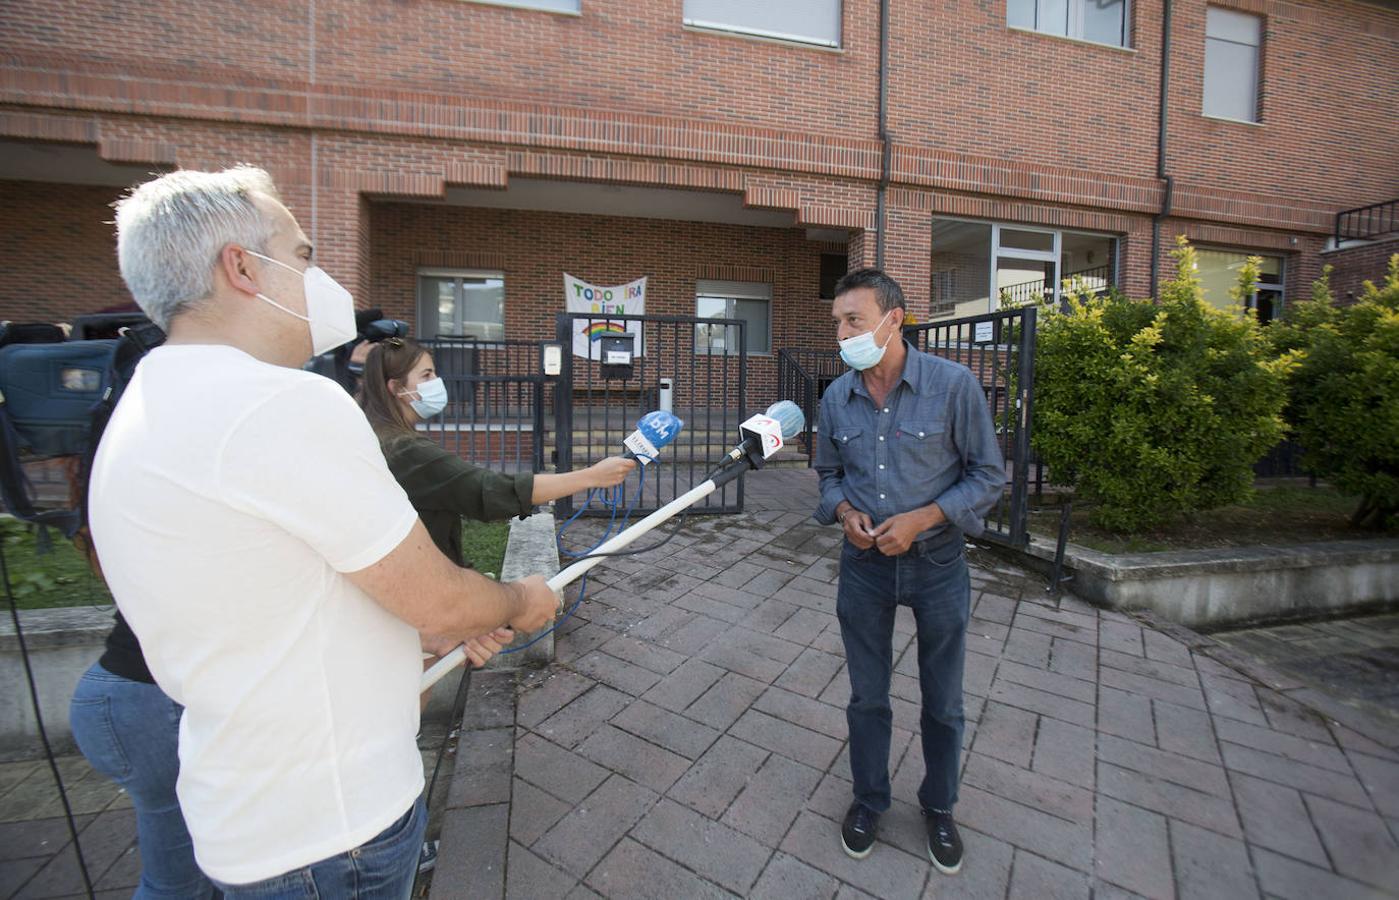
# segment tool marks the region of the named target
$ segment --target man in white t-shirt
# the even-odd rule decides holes
[[[345,342],[355,334],[351,296],[311,262],[312,247],[263,171],[243,166],[220,173],[175,172],[140,186],[118,204],[118,253],[122,276],[141,307],[170,337],[141,362],[103,436],[91,479],[90,516],[94,541],[117,604],[136,633],[157,684],[185,709],[180,728],[179,797],[201,867],[230,896],[407,897],[425,824],[422,765],[416,743],[422,639],[439,646],[480,636],[506,624],[531,632],[554,617],[559,599],[538,576],[502,585],[454,565],[437,550],[388,468],[363,414],[338,384],[298,368],[309,356]]]

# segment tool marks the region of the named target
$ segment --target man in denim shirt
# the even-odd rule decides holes
[[[899,338],[906,304],[898,283],[878,269],[863,269],[846,274],[836,286],[832,311],[843,360],[854,369],[837,379],[822,396],[815,453],[822,497],[815,518],[823,524],[840,523],[844,531],[837,605],[852,691],[847,710],[854,798],[842,827],[842,846],[852,858],[865,858],[874,846],[878,818],[890,805],[889,759],[892,715],[889,696],[892,667],[892,635],[897,604],[910,605],[915,617],[922,706],[920,726],[926,775],[917,795],[926,820],[929,858],[946,875],[960,870],[963,849],[951,813],[957,797],[963,718],[962,675],[971,592],[963,539],[983,532],[983,518],[1001,495],[1006,473],[982,386],[964,366],[920,352]]]

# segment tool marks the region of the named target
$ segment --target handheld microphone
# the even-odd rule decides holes
[[[763,414],[753,416],[739,425],[742,441],[726,455],[729,462],[748,457],[758,466],[805,429],[805,415],[799,406],[790,400],[781,400],[771,405]],[[760,451],[761,457],[752,455]]]
[[[805,416],[797,405],[788,400],[772,404],[763,416],[756,416],[744,423],[744,439],[708,479],[675,498],[634,525],[611,537],[549,579],[548,586],[558,592],[608,557],[614,556],[637,539],[735,479],[747,468],[757,468],[766,457],[804,430]],[[639,421],[637,431],[626,440],[628,454],[644,462],[673,440],[684,423],[669,413],[657,411],[648,414]],[[423,673],[419,688],[424,691],[466,660],[465,648],[457,647]],[[762,438],[775,432],[777,436],[777,446],[769,449]]]
[[[624,457],[638,460],[644,465],[654,460],[662,448],[671,443],[683,428],[683,421],[670,412],[657,410],[646,414],[638,421],[636,430],[624,440]]]
[[[722,484],[735,478],[747,468],[758,469],[773,455],[805,429],[805,415],[799,406],[790,400],[781,400],[773,404],[762,414],[751,417],[740,425],[742,440],[725,457],[712,476],[716,482]]]

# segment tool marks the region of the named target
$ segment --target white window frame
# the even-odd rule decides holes
[[[1202,96],[1201,115],[1207,118],[1254,125],[1261,125],[1261,91],[1262,85],[1263,47],[1266,34],[1266,17],[1253,13],[1209,4],[1206,8],[1206,26],[1205,51],[1207,59],[1209,44],[1213,41],[1252,48],[1254,55],[1252,97],[1252,114],[1250,118],[1240,118],[1209,111],[1207,107],[1211,94],[1207,68],[1202,68]],[[1208,29],[1209,14],[1216,12],[1229,16],[1246,17],[1257,21],[1258,31],[1257,43],[1249,44],[1228,38],[1210,36]]]
[[[1076,229],[1057,229],[1043,226],[952,216],[936,215],[935,219],[991,226],[989,265],[987,272],[988,302],[987,313],[1000,311],[1000,290],[996,285],[997,260],[1001,257],[1054,263],[1054,284],[1053,299],[1058,303],[1063,292],[1062,273],[1063,238],[1066,234],[1083,235],[1112,241],[1109,288],[1118,287],[1121,277],[1121,258],[1123,234]],[[1052,250],[1041,251],[999,246],[1002,229],[1013,231],[1041,233],[1054,235]]]
[[[567,16],[582,16],[582,0],[576,0],[573,4],[577,9],[567,9],[559,8],[548,0],[467,0],[477,4],[529,10]]]
[[[699,280],[696,285],[695,298],[696,316],[699,316],[699,302],[703,299],[722,300],[729,302],[741,300],[760,301],[766,304],[768,347],[766,351],[748,350],[747,356],[773,356],[773,339],[772,328],[774,298],[771,284],[755,282],[734,282],[707,280]],[[696,339],[694,345],[695,355],[738,355],[739,349],[726,347],[721,351],[708,349]],[[717,318],[739,318],[726,315]],[[704,286],[711,286],[711,290],[704,290]]]
[[[422,335],[425,318],[424,297],[422,292],[423,278],[478,279],[500,279],[504,291],[506,283],[505,273],[500,270],[437,268],[427,267],[417,269],[415,273],[415,306],[418,319],[418,333]],[[467,321],[462,318],[464,310],[462,304],[458,301],[454,314],[454,328],[458,335],[446,335],[452,337],[460,336]],[[475,338],[484,341],[505,339],[505,314],[503,308],[500,326],[501,334],[499,338]],[[431,318],[434,328],[433,338],[443,336],[436,333],[436,326],[439,320],[434,306]],[[495,324],[482,322],[476,324]]]
[[[841,49],[843,40],[843,21],[845,0],[834,0],[839,6],[837,13],[837,38],[833,41],[807,35],[768,30],[707,19],[693,17],[683,12],[684,4],[682,0],[682,24],[686,27],[721,33],[745,36],[831,49]]]
[[[1057,302],[1060,292],[1060,274],[1062,243],[1062,231],[1035,226],[1025,226],[1012,223],[992,223],[990,268],[988,285],[990,294],[989,313],[1000,309],[1000,289],[997,283],[998,260],[1004,258],[1053,263],[1052,297],[1045,298]],[[1005,248],[1001,246],[1001,234],[1003,230],[1048,234],[1052,236],[1052,250],[1040,251],[1017,248]]]
[[[1111,43],[1084,37],[1084,25],[1082,11],[1082,3],[1078,0],[1068,0],[1068,14],[1066,22],[1066,34],[1060,34],[1038,28],[1009,24],[1009,0],[1007,0],[1007,27],[1015,30],[1024,31],[1101,46],[1123,49],[1131,49],[1131,28],[1132,0],[1124,0],[1121,43]],[[1035,0],[1037,21],[1040,0]]]

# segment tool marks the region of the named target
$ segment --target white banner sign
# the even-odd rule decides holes
[[[574,320],[573,351],[574,355],[600,361],[602,338],[609,335],[634,334],[634,351],[636,358],[644,355],[641,322],[615,321],[609,320],[608,316],[641,315],[645,313],[646,276],[619,286],[602,287],[589,284],[565,273],[564,278],[566,309],[569,313],[586,314],[592,318]]]

